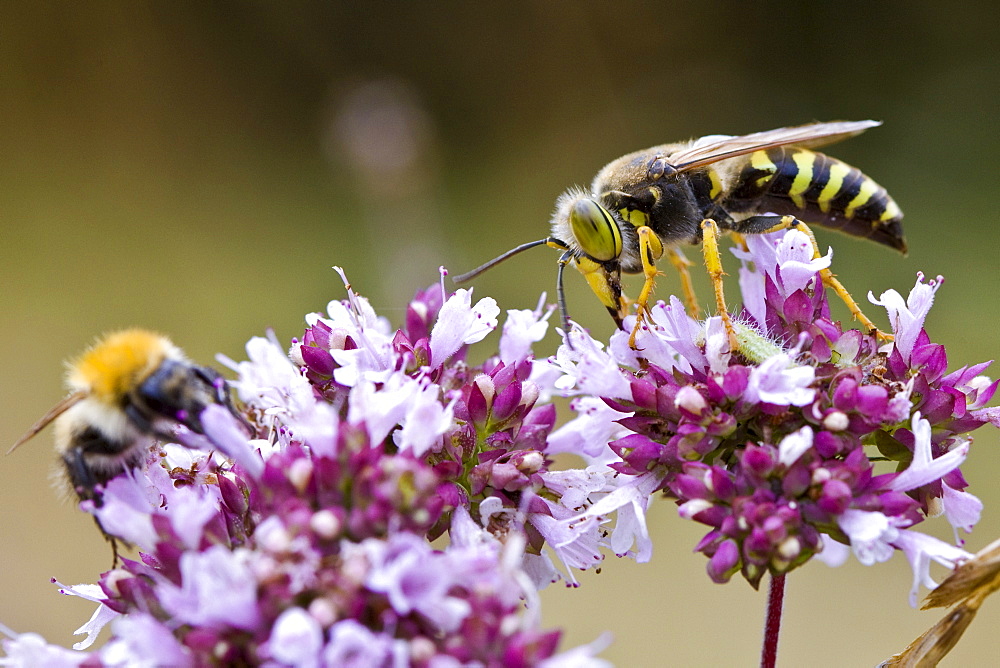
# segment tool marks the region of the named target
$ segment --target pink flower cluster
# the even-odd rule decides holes
[[[491,298],[474,303],[465,289],[446,298],[441,287],[421,292],[410,305],[403,330],[394,330],[355,294],[308,318],[309,328],[288,354],[273,338],[256,338],[247,343],[248,362],[225,361],[239,374],[234,386],[253,439],[227,410],[215,405],[201,413],[204,435],[178,431],[177,442],[152,451],[146,467],[112,479],[99,494],[100,502],[82,504],[111,536],[138,547],[140,557],[102,575],[98,584],[63,588],[64,593],[83,596],[100,604],[76,649],[86,649],[109,621],[113,638],[96,653],[58,649],[30,634],[15,634],[3,644],[14,663],[60,665],[161,664],[423,666],[494,665],[605,665],[594,656],[596,644],[558,654],[559,632],[540,629],[537,590],[560,577],[543,548],[559,517],[567,517],[588,500],[559,474],[550,472],[547,440],[555,422],[555,410],[533,377],[530,345],[546,333],[548,312],[512,312],[501,339],[501,353],[475,368],[464,361],[465,349],[496,328],[499,309]],[[446,547],[435,548],[430,541],[447,534]]]
[[[915,525],[942,513],[954,527],[971,530],[981,508],[958,468],[969,452],[968,432],[998,419],[997,409],[986,407],[998,384],[981,375],[986,363],[948,373],[944,346],[931,342],[922,326],[941,279],[926,284],[920,275],[907,301],[891,289],[872,302],[887,307],[896,341],[880,346],[873,333],[850,330],[831,320],[825,287],[818,272],[829,266],[831,255],[814,259],[809,238],[795,229],[771,235],[747,237],[749,251],[735,251],[744,263],[740,275],[744,307],[736,319],[736,346],[732,348],[719,318],[695,322],[675,297],[652,308],[651,324],[640,332],[637,352],[624,345],[623,332],[615,335],[606,354],[582,332],[566,374],[584,394],[599,394],[624,429],[610,445],[621,460],[609,465],[623,476],[676,500],[681,515],[711,528],[696,548],[708,557],[708,574],[721,583],[739,571],[755,588],[765,573],[782,574],[818,555],[836,561],[848,546],[863,563],[883,561],[901,549],[914,565],[913,601],[919,584],[934,586],[926,571],[931,560],[950,565],[969,556],[964,550],[913,530]],[[614,504],[594,504],[587,516]]]
[[[738,572],[756,588],[766,573],[782,574],[817,556],[832,564],[852,552],[867,565],[904,552],[914,569],[913,601],[920,584],[931,586],[930,561],[951,565],[967,557],[956,533],[976,524],[981,509],[960,471],[976,427],[1000,423],[999,409],[986,407],[999,385],[982,375],[986,363],[948,372],[945,348],[931,341],[922,326],[940,282],[918,279],[907,300],[891,289],[872,302],[887,308],[895,341],[883,345],[872,333],[845,329],[831,318],[821,272],[832,257],[814,258],[807,236],[796,229],[748,238],[739,275],[744,304],[731,341],[719,317],[697,322],[675,297],[654,306],[632,350],[626,332],[617,332],[605,346],[575,326],[552,358],[534,360],[531,346],[546,334],[551,308],[509,312],[495,353],[477,366],[466,361],[466,351],[498,326],[499,308],[491,298],[473,302],[471,291],[432,287],[417,294],[397,330],[348,287],[348,298],[306,317],[308,328],[288,349],[272,336],[249,341],[246,361],[223,360],[238,376],[232,384],[252,437],[226,409],[211,405],[201,416],[205,435],[177,431],[177,442],[152,451],[146,467],[111,480],[95,502],[81,504],[109,534],[138,547],[140,557],[102,575],[98,584],[62,588],[99,604],[76,649],[85,650],[109,621],[112,638],[97,652],[73,651],[49,645],[35,634],[7,631],[5,664],[118,665],[128,663],[413,666],[598,666],[597,643],[558,654],[559,632],[539,628],[537,591],[560,578],[575,586],[574,571],[600,565],[605,550],[647,562],[652,552],[645,512],[657,494],[675,500],[680,514],[709,528],[699,545],[712,581],[725,582]],[[916,530],[917,524],[941,514],[956,528],[954,546]],[[553,396],[572,396],[573,418],[557,429]],[[581,459],[579,467],[554,471],[552,457],[565,452]]]

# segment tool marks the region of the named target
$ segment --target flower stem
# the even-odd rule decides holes
[[[785,574],[772,575],[770,581],[765,623],[764,635],[761,658],[761,668],[772,668],[776,667],[778,643],[785,585]]]

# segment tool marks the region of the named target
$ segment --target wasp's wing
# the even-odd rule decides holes
[[[786,145],[794,145],[806,148],[811,148],[826,145],[852,137],[870,128],[878,126],[881,122],[868,120],[869,121],[816,123],[800,126],[783,128],[740,136],[726,137],[704,142],[698,142],[667,157],[671,165],[678,171],[686,171],[734,157],[747,154],[757,150]]]
[[[32,438],[36,435],[50,423],[71,407],[87,396],[85,392],[76,392],[66,397],[58,403],[41,418],[8,450],[7,454],[11,453],[24,443]]]

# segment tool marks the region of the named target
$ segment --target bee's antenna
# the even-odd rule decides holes
[[[469,272],[456,276],[452,278],[453,282],[458,283],[464,283],[474,278],[489,269],[507,259],[523,251],[552,242],[557,242],[559,247],[564,248],[566,245],[552,238],[545,238],[520,245],[487,262],[479,267]]]
[[[8,450],[6,454],[10,454],[27,441],[34,437],[52,421],[71,407],[86,397],[86,392],[76,392],[66,397],[58,403],[41,418]]]

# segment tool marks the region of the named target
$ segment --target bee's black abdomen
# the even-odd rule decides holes
[[[883,187],[854,167],[823,154],[795,147],[777,147],[755,151],[743,158],[746,162],[722,206],[731,212],[791,214],[807,222],[817,223],[856,236],[863,237],[905,252],[906,245],[901,226],[902,212]]]

